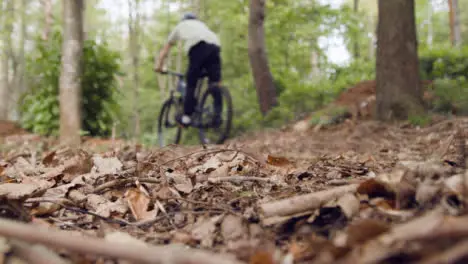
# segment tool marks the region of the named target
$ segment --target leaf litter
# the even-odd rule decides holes
[[[278,264],[301,263],[461,263],[468,260],[468,177],[467,162],[468,118],[437,121],[427,128],[416,128],[406,125],[391,125],[370,121],[354,124],[346,123],[311,131],[289,129],[265,132],[235,139],[222,146],[186,147],[174,146],[158,149],[150,149],[129,145],[113,145],[107,150],[97,150],[85,145],[79,151],[62,148],[52,142],[27,135],[24,140],[9,141],[9,147],[0,153],[0,230],[1,260],[5,262],[19,259],[32,263],[101,263],[111,260],[128,261],[132,263],[241,263]]]

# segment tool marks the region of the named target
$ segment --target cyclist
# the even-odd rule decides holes
[[[177,116],[176,120],[184,126],[189,126],[192,122],[192,116],[197,102],[194,95],[198,79],[200,78],[203,71],[207,73],[210,85],[220,85],[221,79],[220,41],[216,34],[212,31],[192,13],[185,13],[178,24],[169,35],[167,42],[161,51],[158,60],[155,65],[155,72],[163,72],[163,65],[170,48],[180,40],[185,41],[184,49],[187,54],[189,59],[188,68],[186,74],[186,81],[187,85],[184,100],[184,113]],[[215,108],[219,109],[220,98],[215,98]],[[216,116],[214,122],[217,122],[220,117]]]

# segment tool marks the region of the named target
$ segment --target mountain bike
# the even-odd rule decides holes
[[[231,96],[226,87],[213,84],[207,85],[209,78],[205,70],[197,82],[195,93],[196,104],[194,113],[191,117],[192,121],[190,127],[198,128],[198,132],[199,139],[202,144],[222,144],[228,137],[231,129],[233,109]],[[183,127],[176,120],[176,116],[183,112],[183,105],[186,83],[184,74],[171,71],[164,71],[159,73],[177,77],[177,82],[176,86],[171,88],[168,98],[164,102],[161,108],[158,120],[158,137],[159,145],[163,147],[169,144],[179,144],[181,140]]]

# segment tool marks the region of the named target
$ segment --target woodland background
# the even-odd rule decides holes
[[[339,93],[361,81],[375,79],[376,30],[377,24],[377,1],[367,0],[344,1],[330,0],[317,1],[271,0],[265,2],[265,44],[275,89],[271,96],[276,98],[277,106],[261,112],[249,63],[248,40],[249,2],[245,0],[237,1],[204,0],[176,1],[132,0],[107,1],[87,0],[84,7],[84,56],[85,64],[82,88],[82,134],[107,137],[114,133],[115,137],[136,139],[143,144],[156,143],[155,125],[160,106],[174,80],[156,75],[152,70],[155,56],[184,11],[195,11],[220,37],[222,42],[223,78],[232,93],[234,102],[234,129],[232,136],[255,130],[280,126],[299,119],[333,101]],[[17,121],[26,129],[42,135],[59,135],[59,91],[62,27],[62,1],[52,0],[1,0],[1,42],[2,48],[0,68],[0,119]],[[415,9],[421,79],[434,81],[435,94],[440,99],[432,110],[446,113],[455,104],[460,114],[468,110],[468,83],[466,79],[468,72],[468,51],[465,45],[468,35],[468,2],[458,1],[431,0],[417,0]],[[181,71],[185,71],[186,59],[179,49],[172,52],[168,67]],[[342,39],[348,53],[330,54],[329,49],[337,38]],[[330,59],[334,57],[342,60],[339,64]],[[423,122],[424,118],[417,117],[414,122]],[[185,143],[197,142],[194,137]]]

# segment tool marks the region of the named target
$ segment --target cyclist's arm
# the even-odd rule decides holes
[[[155,66],[156,71],[157,70],[161,70],[163,66],[165,60],[171,48],[176,42],[179,38],[179,36],[178,27],[176,27],[170,34],[167,42],[161,51],[159,55],[159,58]]]
[[[160,53],[159,56],[157,63],[156,61],[155,69],[157,70],[161,70],[164,64],[164,62],[166,58],[169,51],[173,44],[171,43],[167,43],[163,48]]]

